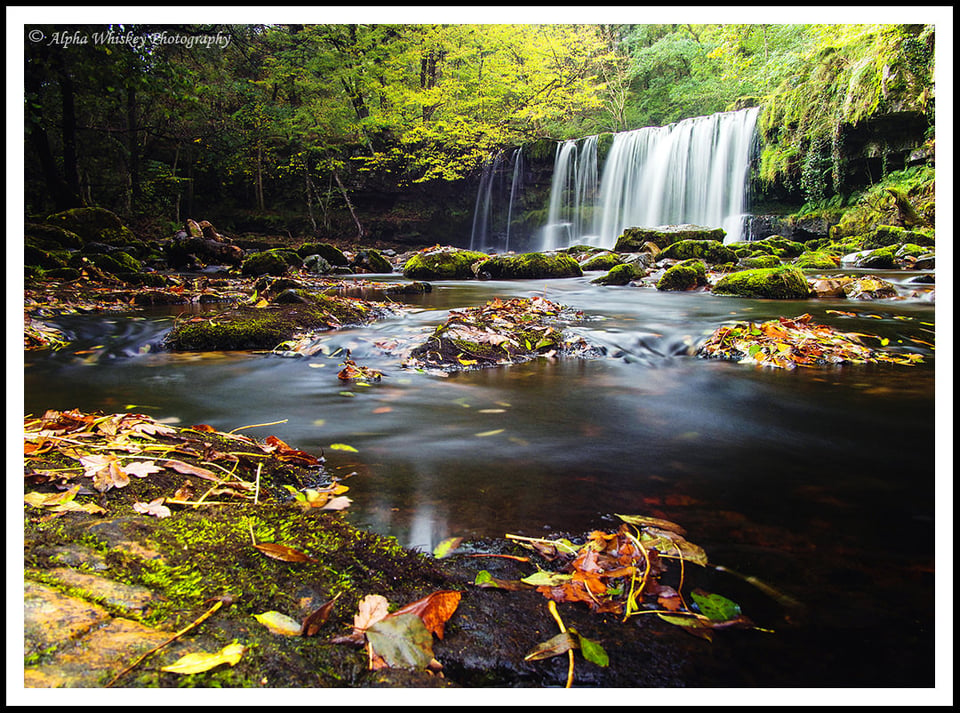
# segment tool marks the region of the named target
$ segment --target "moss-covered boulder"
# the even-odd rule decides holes
[[[319,255],[325,259],[329,264],[336,266],[347,266],[351,263],[344,253],[334,245],[327,243],[308,242],[301,245],[296,251],[299,256],[305,259],[311,255]]]
[[[79,249],[83,242],[79,235],[60,226],[34,223],[26,223],[24,232],[26,244],[49,250],[66,249]]]
[[[418,280],[457,279],[469,279],[475,276],[472,268],[474,264],[487,260],[490,256],[485,253],[457,248],[437,246],[414,254],[405,263],[402,268],[402,272],[405,277]]]
[[[769,254],[757,254],[759,255],[740,257],[739,264],[743,267],[749,269],[774,268],[782,264],[780,258]]]
[[[806,299],[810,294],[810,288],[801,270],[793,265],[786,265],[778,268],[745,270],[724,276],[713,287],[713,293],[748,297],[774,299]]]
[[[707,285],[706,268],[701,260],[692,259],[674,265],[668,268],[656,283],[656,289],[663,291],[684,291]]]
[[[923,246],[931,246],[935,244],[934,236],[928,231],[910,230],[898,226],[880,225],[871,231],[863,235],[863,249],[875,249],[899,244],[910,243]]]
[[[874,276],[858,277],[843,285],[843,291],[848,299],[864,300],[887,299],[896,298],[898,294],[896,287],[891,283]]]
[[[282,275],[293,269],[297,268],[302,264],[302,260],[294,251],[282,249],[272,249],[252,254],[245,258],[240,266],[243,274],[252,276],[269,275]]]
[[[755,256],[759,253],[773,255],[782,258],[789,259],[797,257],[807,250],[804,244],[799,242],[793,241],[778,235],[774,235],[761,240],[751,241],[744,243],[737,243],[734,248],[736,250],[744,246],[749,248],[751,255]]]
[[[731,249],[725,246],[720,241],[712,240],[693,240],[685,239],[673,243],[664,248],[658,255],[658,259],[666,258],[679,260],[700,259],[711,264],[719,264],[731,262],[737,262],[737,254]]]
[[[581,267],[571,255],[559,252],[553,253],[534,252],[515,255],[500,255],[492,257],[479,265],[477,274],[494,279],[539,279],[577,277],[583,274]]]
[[[108,210],[96,207],[72,209],[50,215],[45,222],[76,234],[84,241],[98,241],[113,245],[130,245],[139,242],[131,230],[125,226],[115,214]]]
[[[875,249],[860,255],[855,262],[856,266],[873,269],[895,269],[897,266],[896,257],[897,245],[893,244],[883,248]]]
[[[24,247],[24,265],[38,267],[44,269],[52,269],[61,268],[67,266],[68,261],[65,255],[43,249],[27,243]]]
[[[837,268],[840,263],[839,258],[835,255],[826,252],[816,251],[811,251],[802,254],[794,260],[793,264],[802,269],[830,269]]]
[[[360,249],[356,254],[351,266],[358,272],[362,272],[380,274],[393,272],[393,268],[391,264],[379,251],[372,249]]]
[[[617,253],[609,251],[605,251],[593,255],[589,257],[580,264],[582,271],[610,270],[622,262],[621,256]]]
[[[596,278],[590,282],[595,284],[608,286],[611,285],[627,285],[632,281],[645,275],[646,271],[642,266],[636,263],[626,263],[616,265],[609,270],[606,274]]]
[[[363,324],[381,315],[375,305],[356,299],[315,294],[304,291],[291,290],[299,298],[295,301],[285,298],[286,304],[257,308],[245,306],[223,312],[178,322],[164,342],[170,349],[184,351],[253,350],[271,349],[299,335],[333,329],[348,324]]]
[[[681,225],[661,226],[654,228],[646,228],[636,227],[628,228],[618,237],[614,250],[618,252],[641,252],[644,243],[650,242],[662,249],[676,242],[684,240],[710,240],[723,242],[726,232],[721,228],[712,228],[687,224]]]

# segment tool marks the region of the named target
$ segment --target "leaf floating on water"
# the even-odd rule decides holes
[[[272,610],[264,613],[253,615],[256,620],[262,624],[273,633],[288,636],[297,636],[301,635],[301,624],[287,615]]]
[[[686,531],[683,527],[675,523],[665,520],[657,518],[644,516],[615,514],[624,522],[642,527],[645,526],[651,526],[674,532],[680,535],[685,535]]]
[[[278,560],[288,562],[309,562],[316,563],[318,560],[300,551],[284,545],[276,543],[259,543],[252,546],[268,557]]]
[[[352,502],[351,498],[344,496],[339,496],[331,499],[319,509],[333,511],[346,509]]]
[[[360,452],[356,448],[350,445],[342,443],[335,443],[330,445],[331,450],[343,451],[356,453]]]
[[[185,675],[205,672],[225,663],[233,666],[240,661],[247,648],[241,644],[234,642],[213,654],[205,653],[193,653],[185,655],[172,664],[160,669],[162,671]]]

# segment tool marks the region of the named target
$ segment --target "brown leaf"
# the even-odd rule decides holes
[[[318,560],[300,551],[278,543],[259,543],[252,546],[267,556],[277,560],[289,562],[318,562]]]
[[[402,614],[415,614],[422,619],[427,629],[443,640],[444,625],[454,613],[461,598],[461,593],[453,590],[442,590],[433,593],[421,599],[411,603],[388,616],[398,616]]]
[[[300,635],[307,637],[314,636],[328,619],[333,609],[334,604],[342,592],[322,605],[304,619],[301,626]]]
[[[217,482],[223,480],[213,472],[207,469],[189,464],[185,462],[177,460],[168,459],[164,461],[164,466],[172,469],[182,474],[193,475],[200,478]]]

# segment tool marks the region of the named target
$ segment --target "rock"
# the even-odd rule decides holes
[[[321,255],[331,266],[348,266],[351,262],[338,247],[328,243],[321,243],[309,242],[301,245],[296,251],[298,255],[304,259],[311,255]]]
[[[854,278],[847,276],[839,276],[839,277],[815,279],[811,284],[812,296],[819,298],[841,298],[846,296],[844,289],[845,286],[853,282]]]
[[[658,259],[668,258],[681,260],[696,259],[701,259],[705,262],[712,264],[737,263],[737,255],[733,250],[725,246],[720,241],[712,240],[693,240],[685,239],[673,243],[667,246],[657,255]]]
[[[314,274],[326,274],[332,271],[332,266],[325,258],[318,254],[313,254],[305,257],[303,264],[303,269]]]
[[[488,259],[478,266],[478,275],[483,274],[493,279],[541,279],[575,277],[582,276],[582,269],[575,259],[568,254],[559,252],[553,253],[544,253],[537,252],[515,255],[501,255]]]
[[[687,224],[681,225],[661,226],[654,228],[643,228],[637,227],[627,228],[618,238],[613,251],[619,252],[638,252],[642,250],[644,244],[649,242],[661,249],[673,243],[683,240],[711,240],[723,242],[726,232],[720,228],[711,228]]]
[[[605,274],[591,281],[592,283],[602,285],[627,285],[632,281],[645,275],[645,270],[637,264],[630,263],[616,265]]]
[[[591,256],[579,264],[582,271],[606,270],[610,270],[617,265],[621,264],[622,260],[621,256],[615,252],[605,251]]]
[[[725,294],[746,297],[777,299],[804,299],[810,296],[810,288],[801,270],[793,266],[784,266],[777,268],[746,270],[724,276],[712,287],[715,294]]]
[[[739,263],[742,267],[750,269],[770,268],[779,267],[782,263],[779,257],[769,254],[760,254],[752,257],[744,257],[739,260]]]
[[[684,291],[707,285],[706,270],[705,266],[701,260],[688,260],[669,267],[656,283],[656,289],[663,291]]]
[[[280,249],[273,249],[256,253],[245,258],[241,265],[241,272],[246,275],[258,276],[267,274],[278,276],[286,274],[290,270],[300,266],[303,262],[296,253],[290,250]]]
[[[840,261],[837,257],[826,252],[814,251],[804,253],[794,260],[794,265],[802,269],[831,269],[839,267]]]
[[[240,265],[244,256],[242,249],[232,244],[201,237],[192,237],[178,238],[174,237],[164,247],[164,251],[168,264],[176,270],[190,265],[201,266],[208,264],[217,264]]]
[[[442,247],[438,246],[413,254],[404,264],[402,270],[403,275],[409,278],[420,280],[455,279],[469,279],[475,276],[471,266],[486,260],[490,257],[485,253],[450,247]]]
[[[914,264],[913,269],[922,270],[931,270],[935,269],[935,255],[932,253],[927,253],[917,257],[916,261]]]
[[[185,222],[185,226],[188,234],[190,237],[199,238],[203,238],[203,232],[201,228],[197,222],[192,219],[187,219]]]
[[[101,208],[77,208],[50,215],[47,219],[48,223],[74,233],[84,241],[97,241],[113,245],[128,245],[138,243],[137,238],[130,229],[123,225],[119,218],[111,211]]]
[[[66,249],[78,249],[82,247],[83,242],[79,235],[62,227],[52,225],[32,223],[28,223],[24,225],[25,242],[47,250]]]
[[[934,237],[927,232],[906,229],[897,226],[879,225],[873,230],[863,236],[863,248],[868,249],[874,249],[898,244],[911,243],[922,246],[931,246],[935,244]]]
[[[866,300],[883,299],[893,298],[899,296],[896,287],[890,283],[874,276],[866,276],[864,277],[856,278],[845,284],[843,288],[845,294],[848,299]]]
[[[874,269],[893,269],[897,267],[895,258],[896,248],[895,244],[890,246],[868,251],[859,255],[854,264],[858,267],[862,267]]]
[[[362,249],[357,252],[352,263],[352,267],[357,271],[377,274],[392,273],[393,268],[389,261],[380,254],[377,250],[371,249]]]

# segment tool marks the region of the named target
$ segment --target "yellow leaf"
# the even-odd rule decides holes
[[[255,619],[266,627],[273,633],[289,636],[300,636],[301,624],[295,620],[288,616],[276,611],[269,611],[262,614],[253,615]]]
[[[335,443],[330,445],[330,449],[334,450],[353,452],[355,453],[359,451],[354,447],[347,444],[339,443]]]
[[[235,641],[214,654],[200,652],[185,655],[172,664],[161,669],[162,671],[186,675],[204,672],[222,664],[226,663],[232,666],[237,664],[248,648]]]

